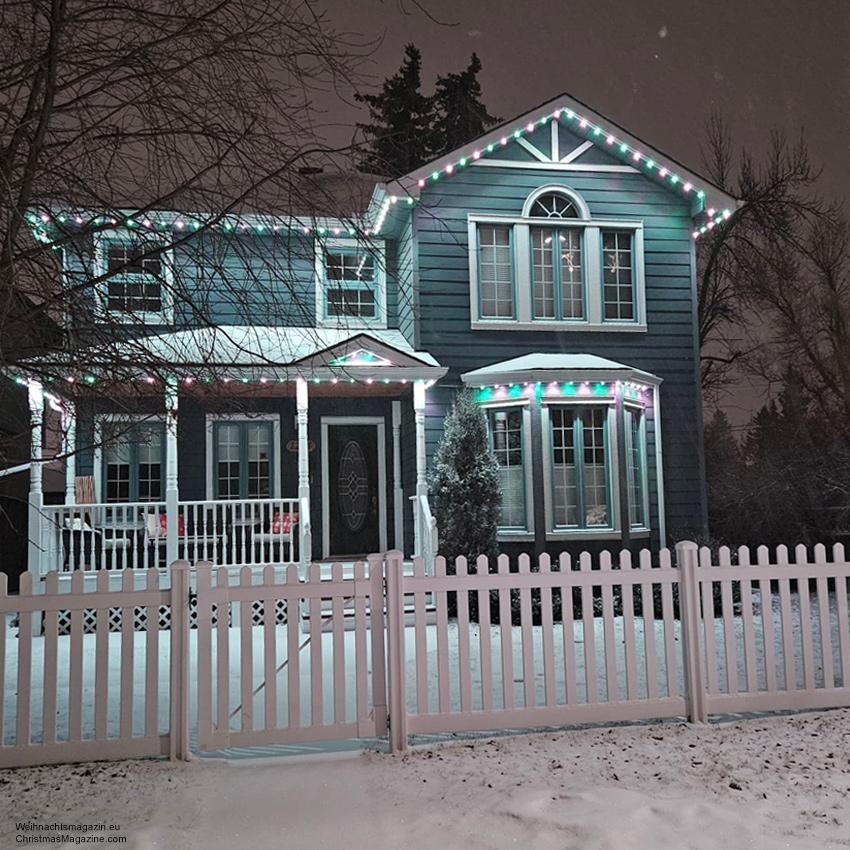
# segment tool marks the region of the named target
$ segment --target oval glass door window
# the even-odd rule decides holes
[[[349,529],[353,532],[359,531],[366,522],[369,504],[369,477],[364,454],[359,443],[355,441],[349,441],[344,447],[340,457],[337,480],[337,487],[340,511]]]

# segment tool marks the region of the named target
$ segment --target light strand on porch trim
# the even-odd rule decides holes
[[[477,401],[483,402],[506,399],[521,398],[525,396],[550,397],[570,397],[581,398],[611,396],[619,389],[626,398],[639,399],[640,394],[648,390],[648,386],[635,382],[564,381],[542,382],[533,382],[513,383],[505,385],[479,386],[477,392]]]

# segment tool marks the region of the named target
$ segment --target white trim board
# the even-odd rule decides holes
[[[387,473],[386,454],[386,427],[385,418],[381,416],[322,416],[320,424],[321,430],[321,476],[322,498],[322,557],[326,559],[332,557],[329,553],[330,543],[329,489],[328,426],[335,425],[374,425],[377,429],[378,495],[379,549],[385,552],[387,548],[387,508],[386,477]]]

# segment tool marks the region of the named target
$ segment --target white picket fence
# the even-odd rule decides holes
[[[33,596],[30,576],[23,576],[20,596],[10,598],[0,586],[0,766],[152,755],[186,756],[189,751],[389,734],[393,750],[404,750],[410,735],[685,716],[700,722],[715,713],[850,706],[849,567],[842,548],[805,550],[749,553],[722,550],[715,564],[709,552],[686,542],[677,548],[675,566],[670,552],[608,555],[538,560],[520,556],[513,573],[504,555],[491,570],[480,560],[473,575],[462,558],[451,576],[439,556],[432,575],[420,557],[406,575],[400,552],[372,556],[365,562],[323,571],[315,563],[304,577],[294,568],[235,571],[175,563],[170,587],[161,587],[165,573],[128,571],[120,588],[110,587],[107,575],[73,574],[69,583],[48,575],[45,593]]]

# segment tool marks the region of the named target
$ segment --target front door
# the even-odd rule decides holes
[[[329,424],[327,432],[327,478],[329,537],[329,557],[363,555],[380,551],[379,516],[378,426],[369,424]]]

